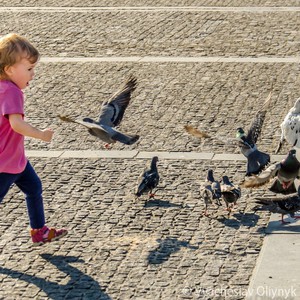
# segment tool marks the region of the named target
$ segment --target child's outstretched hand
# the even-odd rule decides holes
[[[47,129],[42,130],[42,135],[41,139],[46,142],[50,142],[52,138],[54,133],[51,129],[47,128]]]

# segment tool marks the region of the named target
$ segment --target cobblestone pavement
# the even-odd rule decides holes
[[[263,12],[259,13],[245,12],[205,12],[159,11],[155,12],[149,11],[112,11],[82,12],[78,11],[46,12],[34,12],[30,11],[18,12],[0,12],[1,22],[0,31],[16,31],[29,37],[34,43],[38,45],[43,55],[97,56],[114,55],[126,56],[147,55],[216,56],[220,55],[231,56],[289,56],[298,55],[299,43],[298,21],[300,17],[300,11],[290,12]]]
[[[185,133],[183,127],[187,123],[230,139],[237,125],[247,129],[260,105],[266,99],[273,83],[273,106],[268,113],[259,146],[266,151],[274,151],[280,135],[280,128],[278,119],[282,120],[297,96],[297,88],[300,83],[300,70],[297,64],[274,64],[198,63],[146,63],[142,64],[118,63],[88,63],[80,64],[64,63],[50,64],[39,64],[34,86],[28,90],[28,118],[36,127],[42,123],[55,129],[56,137],[50,145],[33,140],[27,140],[28,149],[62,149],[66,147],[78,149],[103,149],[103,143],[97,141],[80,126],[63,123],[56,117],[57,113],[70,115],[74,117],[89,116],[97,118],[101,101],[109,98],[130,72],[136,74],[139,83],[121,127],[126,132],[139,133],[142,137],[136,145],[130,146],[114,145],[114,149],[137,149],[147,151],[175,151],[226,152],[239,153],[238,149],[213,143],[209,140],[201,141],[192,138]]]
[[[152,0],[94,0],[90,0],[86,3],[83,3],[77,0],[67,0],[63,2],[56,0],[15,0],[11,1],[7,0],[1,0],[1,6],[8,7],[17,6],[15,7],[30,6],[38,6],[42,7],[47,6],[61,6],[66,7],[70,6],[79,7],[84,7],[111,6],[115,7],[128,6],[136,7],[142,6],[229,6],[233,7],[238,6],[242,7],[247,6],[269,6],[273,7],[284,6],[288,7],[291,6],[299,6],[299,0],[292,0],[288,1],[282,0],[252,0],[250,5],[246,0],[225,0],[221,2],[221,5],[219,0]]]
[[[245,170],[245,161],[182,160],[178,159],[160,160],[158,166],[162,178],[156,200],[135,199],[133,195],[138,177],[148,160],[142,159],[48,158],[30,158],[43,183],[46,214],[49,226],[66,226],[70,232],[64,240],[34,249],[29,239],[26,208],[23,196],[14,186],[1,204],[0,217],[0,262],[0,299],[244,299],[262,243],[270,214],[262,212],[253,213],[253,197],[265,193],[262,189],[253,191],[243,190],[238,206],[229,219],[222,208],[210,208],[210,217],[202,217],[203,204],[199,197],[199,184],[205,177],[208,168],[213,168],[217,179],[226,174],[235,182],[242,180]],[[81,127],[59,121],[56,114],[97,117],[102,100],[108,99],[130,72],[138,77],[138,87],[121,126],[124,131],[141,134],[140,142],[132,146],[114,145],[114,150],[214,152],[219,153],[239,153],[238,149],[214,143],[210,140],[200,141],[190,137],[183,131],[183,126],[188,123],[224,137],[231,137],[237,126],[249,127],[253,116],[272,88],[274,104],[268,113],[259,146],[263,151],[273,152],[280,134],[279,124],[296,98],[300,79],[299,65],[294,63],[149,63],[111,62],[41,63],[37,67],[35,80],[26,91],[26,113],[28,121],[39,128],[52,127],[55,131],[54,141],[48,144],[26,138],[26,150],[103,150],[103,144],[89,136]],[[121,56],[150,55],[191,56],[290,57],[299,54],[299,12],[246,13],[242,12],[105,12],[36,12],[1,11],[0,34],[14,31],[25,35],[37,45],[43,56],[95,57],[114,55]],[[88,6],[169,6],[217,6],[219,1],[164,1],[113,1],[89,1]],[[83,6],[80,1],[2,1],[1,6]],[[298,1],[252,1],[252,6],[300,6]],[[246,1],[224,1],[223,6],[247,6]]]
[[[49,225],[69,227],[70,234],[65,240],[36,249],[32,249],[28,234],[25,229],[28,223],[22,194],[14,187],[5,200],[1,210],[1,263],[0,272],[2,296],[6,299],[25,299],[33,296],[39,299],[47,298],[54,299],[171,299],[192,298],[200,296],[203,289],[231,288],[244,293],[246,289],[261,246],[264,231],[268,218],[268,214],[255,214],[251,209],[254,205],[249,201],[250,194],[245,191],[237,209],[229,220],[223,208],[218,210],[210,208],[211,218],[202,217],[203,206],[199,198],[199,183],[205,175],[208,167],[213,168],[218,179],[224,172],[236,181],[242,175],[243,162],[180,161],[172,160],[159,162],[159,168],[162,179],[156,200],[135,200],[133,194],[138,176],[146,161],[142,160],[78,159],[31,159],[32,163],[40,174],[44,185],[45,208]]]

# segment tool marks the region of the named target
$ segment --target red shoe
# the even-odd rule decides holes
[[[68,231],[65,229],[61,229],[57,230],[53,228],[48,228],[46,225],[39,229],[31,229],[31,232],[30,232],[33,244],[36,246],[42,245],[48,242],[54,241],[59,239],[65,236],[66,235]]]

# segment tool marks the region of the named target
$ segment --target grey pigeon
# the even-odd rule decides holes
[[[203,214],[206,216],[208,215],[208,205],[213,203],[214,202],[219,206],[221,206],[220,200],[222,196],[220,182],[215,180],[213,174],[213,170],[209,169],[208,172],[205,182],[201,185],[200,190],[200,195],[203,200],[205,205],[205,209]]]
[[[266,153],[259,151],[256,144],[257,140],[260,135],[265,118],[266,113],[270,103],[271,95],[271,91],[268,97],[262,107],[257,113],[246,135],[242,128],[238,128],[236,133],[236,137],[239,142],[239,146],[243,155],[247,158],[247,167],[246,176],[250,176],[254,174],[258,174],[269,164],[270,160],[270,155]]]
[[[279,196],[269,197],[255,197],[256,201],[255,202],[261,205],[254,208],[255,211],[260,210],[264,210],[269,211],[273,213],[277,213],[281,214],[281,220],[282,224],[289,223],[289,222],[283,220],[284,215],[289,215],[293,218],[299,220],[300,216],[295,216],[295,212],[299,211],[300,209],[300,198],[299,194],[294,194],[292,195],[285,196],[277,197]]]
[[[131,98],[131,93],[135,90],[136,86],[136,78],[130,75],[129,77],[117,92],[107,101],[102,103],[98,122],[90,118],[75,119],[65,116],[57,116],[63,121],[76,123],[85,126],[90,134],[100,139],[106,143],[105,147],[108,148],[110,144],[112,144],[118,141],[119,142],[128,145],[135,143],[139,139],[139,135],[133,135],[122,133],[114,128],[121,123],[126,109],[130,102]]]
[[[256,144],[259,137],[261,133],[262,127],[265,119],[266,113],[270,103],[272,92],[270,92],[267,98],[263,104],[261,108],[256,114],[247,133],[247,135],[241,127],[237,128],[236,135],[236,139],[228,139],[216,135],[214,136],[210,135],[206,132],[197,129],[189,125],[184,126],[185,130],[190,134],[196,137],[201,138],[210,138],[215,139],[225,144],[230,144],[235,145],[240,147],[242,153],[247,159],[247,167],[246,176],[250,176],[254,174],[258,174],[269,164],[270,160],[270,155],[258,150]]]
[[[233,205],[236,205],[237,201],[241,196],[241,187],[234,185],[229,179],[226,175],[222,177],[221,187],[221,191],[222,197],[226,204],[226,208],[229,213],[231,212]]]
[[[153,193],[153,189],[155,189],[158,185],[160,177],[158,171],[157,167],[158,157],[154,156],[151,161],[150,168],[148,168],[144,171],[142,173],[138,181],[138,187],[136,193],[135,192],[136,197],[140,197],[144,194],[149,193],[149,199],[154,198],[155,194]]]
[[[275,163],[270,166],[259,174],[255,176],[251,176],[245,179],[243,186],[247,188],[259,187],[264,185],[270,181],[271,179],[275,178],[269,190],[275,193],[289,194],[297,192],[294,181],[295,179],[300,177],[300,163],[296,157],[296,149],[291,149],[285,159],[280,162]]]
[[[275,151],[276,155],[279,152],[285,140],[290,145],[294,147],[300,148],[300,98],[298,98],[295,103],[293,107],[291,108],[281,124],[281,136],[280,141],[276,150]]]

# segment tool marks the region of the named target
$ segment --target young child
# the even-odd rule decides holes
[[[40,130],[32,126],[24,121],[24,96],[22,90],[26,88],[34,76],[34,69],[39,58],[39,53],[35,47],[26,39],[16,34],[9,34],[0,38],[0,203],[14,182],[25,195],[31,230],[31,237],[34,244],[39,245],[59,239],[67,234],[67,230],[63,229],[57,230],[53,228],[48,228],[45,224],[45,220],[42,193],[42,187],[41,182],[30,163],[25,156],[24,143],[24,136],[36,138],[47,142],[51,141],[53,134],[51,129]]]

